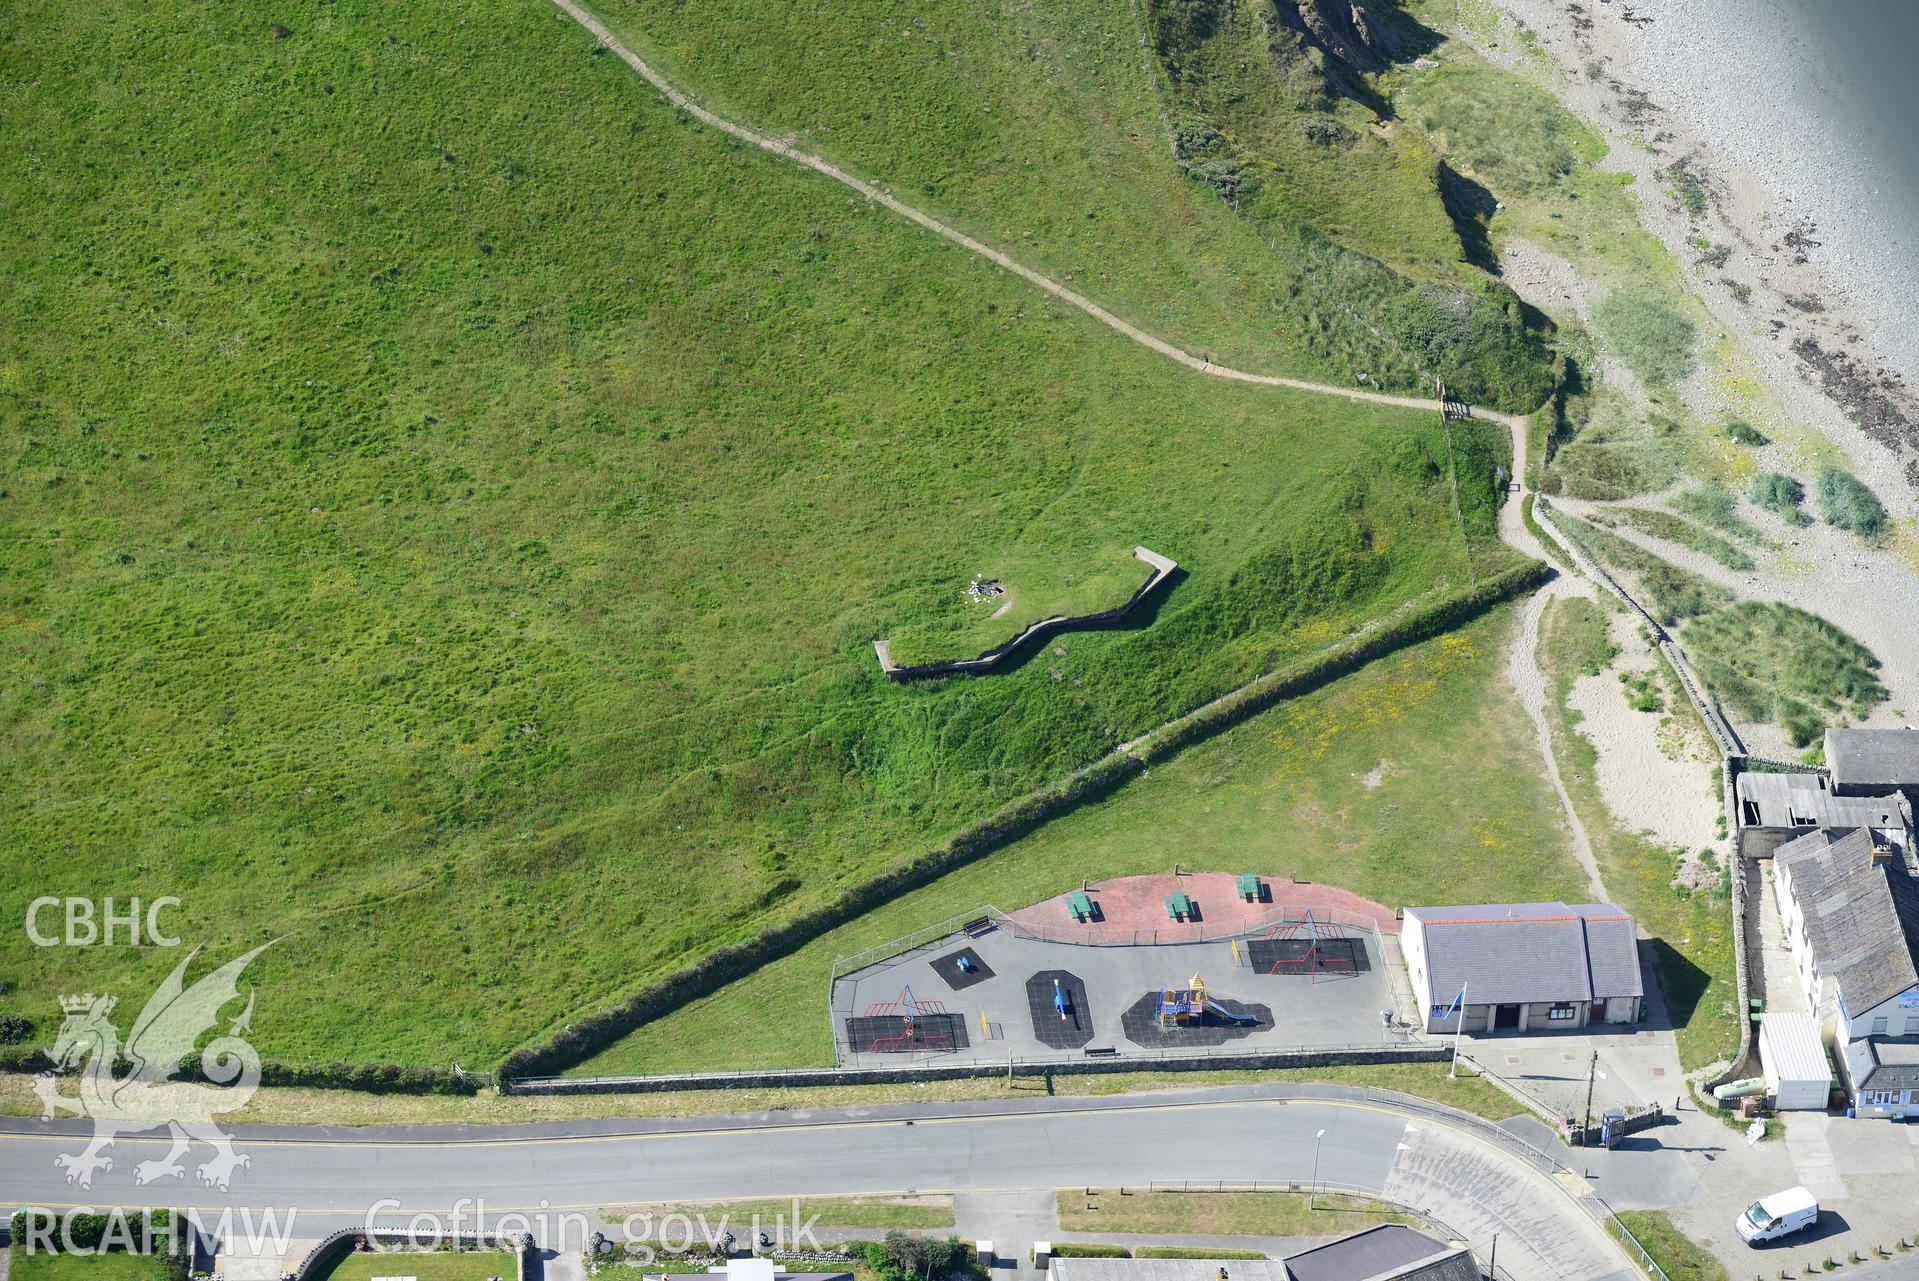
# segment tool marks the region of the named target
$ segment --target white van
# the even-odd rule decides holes
[[[1749,1244],[1755,1245],[1774,1240],[1810,1227],[1818,1221],[1819,1207],[1816,1199],[1805,1187],[1796,1187],[1760,1199],[1747,1208],[1739,1217],[1736,1224],[1739,1235]]]

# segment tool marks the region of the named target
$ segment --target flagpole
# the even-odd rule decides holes
[[[1463,1035],[1466,1005],[1465,995],[1469,986],[1469,981],[1463,982],[1460,993],[1456,1000],[1458,1005],[1456,1034],[1449,1080],[1456,1079],[1460,1040]]]

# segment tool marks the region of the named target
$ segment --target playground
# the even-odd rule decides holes
[[[830,1004],[838,1062],[852,1067],[936,1058],[953,1063],[1105,1056],[1126,1058],[1397,1043],[1406,1040],[1404,978],[1394,979],[1398,951],[1385,943],[1398,926],[1386,909],[1330,888],[1225,873],[1127,878],[1077,889],[1008,915],[988,909],[947,931],[911,939],[836,969]]]

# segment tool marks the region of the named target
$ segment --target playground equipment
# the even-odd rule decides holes
[[[1203,977],[1195,972],[1185,988],[1163,988],[1156,1000],[1155,1010],[1159,1026],[1162,1030],[1169,1030],[1179,1026],[1203,1024],[1209,1011],[1232,1023],[1249,1023],[1257,1021],[1249,1014],[1237,1014],[1224,1008],[1209,998]]]
[[[1054,1009],[1062,1021],[1067,1020],[1067,1005],[1059,979],[1055,978],[1053,982],[1054,991],[1053,1000]]]
[[[1358,969],[1353,953],[1353,944],[1344,930],[1328,919],[1320,919],[1309,909],[1302,920],[1280,922],[1268,928],[1261,938],[1274,944],[1273,959],[1264,972],[1271,974],[1309,974],[1316,978],[1323,973],[1351,974]]]
[[[952,1037],[946,1034],[925,1032],[919,1024],[924,1016],[948,1014],[941,1002],[929,1000],[915,1000],[909,985],[902,987],[898,997],[890,1001],[870,1003],[865,1010],[865,1017],[900,1017],[902,1029],[898,1035],[874,1040],[868,1048],[869,1053],[897,1052],[908,1049],[925,1048],[954,1048]]]

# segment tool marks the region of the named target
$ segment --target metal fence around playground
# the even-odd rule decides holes
[[[831,970],[831,981],[956,935],[975,925],[989,926],[1016,938],[1073,946],[1138,946],[1225,941],[1288,926],[1318,926],[1369,932],[1382,956],[1381,924],[1372,916],[1285,905],[1275,907],[1252,920],[1145,928],[1107,926],[1097,923],[1049,925],[1019,920],[987,904],[834,961]]]

